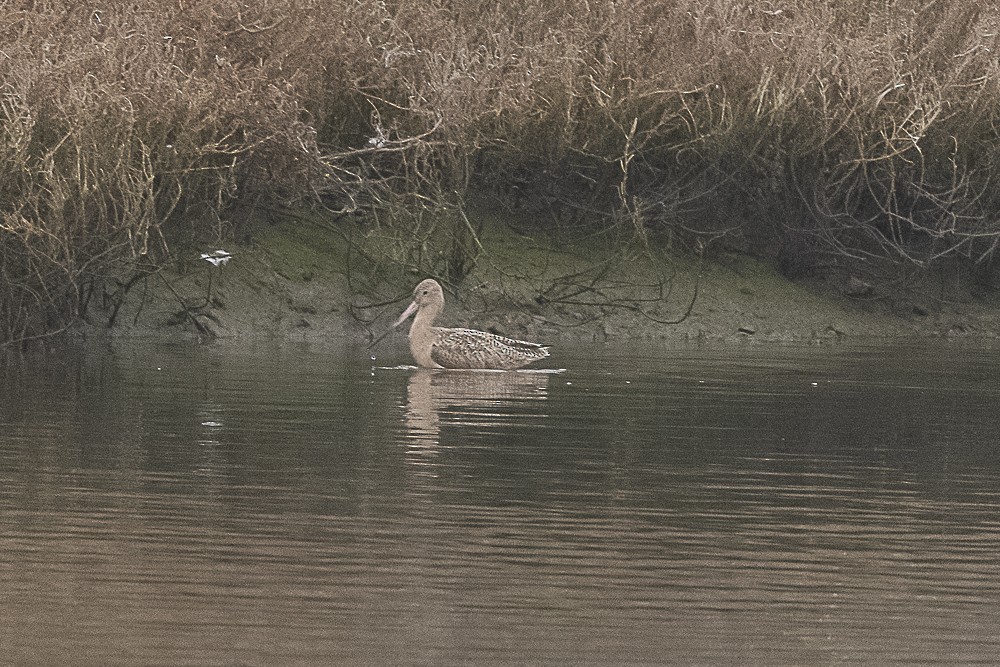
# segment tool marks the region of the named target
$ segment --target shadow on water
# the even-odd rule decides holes
[[[1000,506],[997,350],[951,346],[654,350],[587,348],[563,353],[564,372],[453,372],[371,367],[354,350],[214,347],[161,347],[66,355],[6,367],[0,394],[0,613],[5,622],[0,651],[16,663],[127,663],[567,664],[991,664],[1000,646],[994,612],[1000,600]]]

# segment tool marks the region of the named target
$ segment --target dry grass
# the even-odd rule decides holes
[[[340,212],[368,212],[366,233],[391,239],[393,261],[459,280],[478,260],[478,225],[466,214],[471,193],[493,192],[503,204],[555,212],[562,225],[603,219],[643,239],[649,230],[667,231],[683,242],[724,240],[774,251],[790,274],[827,266],[928,265],[947,256],[988,263],[1000,237],[997,202],[1000,23],[997,10],[957,0],[796,0],[750,3],[727,0],[595,0],[585,3],[536,0],[447,2],[427,0],[183,0],[97,4],[12,0],[0,17],[0,224],[0,338],[14,341],[60,328],[83,314],[96,296],[113,302],[137,277],[156,270],[196,240],[225,237],[233,204],[314,199]]]

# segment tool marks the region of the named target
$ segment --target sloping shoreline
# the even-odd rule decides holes
[[[537,268],[537,259],[560,251],[537,252],[533,258],[522,248],[505,248],[493,238],[484,238],[489,259],[458,286],[447,286],[448,301],[442,321],[448,325],[471,326],[503,334],[553,342],[634,340],[661,341],[725,341],[822,342],[848,338],[965,337],[996,338],[1000,329],[1000,310],[992,294],[975,298],[963,292],[936,299],[914,290],[894,295],[851,297],[834,281],[789,281],[767,263],[733,252],[702,261],[683,255],[632,256],[623,258],[593,285],[582,277],[567,290],[567,267],[548,260],[544,270]],[[144,279],[130,291],[110,330],[106,327],[108,312],[94,312],[82,329],[87,336],[109,331],[115,338],[276,339],[294,341],[352,341],[365,344],[381,335],[405,306],[413,285],[426,276],[399,270],[384,279],[345,271],[342,238],[326,228],[312,229],[285,223],[260,229],[244,244],[225,245],[233,257],[228,265],[217,267],[196,257],[181,266]],[[665,278],[657,285],[651,284],[653,273]]]

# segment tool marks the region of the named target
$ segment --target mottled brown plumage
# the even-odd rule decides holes
[[[415,287],[413,301],[393,326],[398,326],[412,315],[416,314],[409,333],[410,351],[419,366],[434,368],[467,369],[493,369],[510,370],[519,368],[549,355],[547,345],[517,340],[474,329],[434,327],[433,323],[444,308],[444,295],[441,287],[434,279],[426,279]]]

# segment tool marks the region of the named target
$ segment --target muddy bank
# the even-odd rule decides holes
[[[945,290],[937,279],[890,294],[872,289],[854,279],[791,281],[779,275],[772,265],[740,254],[722,253],[700,259],[687,253],[609,250],[601,244],[571,248],[561,241],[499,228],[483,235],[483,253],[474,271],[459,285],[446,285],[448,301],[441,324],[469,326],[549,342],[636,340],[823,342],[857,337],[994,336],[1000,329],[1000,307],[993,293],[978,294],[957,283]],[[192,251],[183,263],[137,283],[116,314],[114,326],[107,330],[108,311],[92,313],[84,332],[126,338],[274,338],[292,341],[354,341],[364,344],[382,334],[407,304],[411,288],[425,276],[389,262],[372,264],[372,253],[353,253],[343,229],[286,220],[255,227],[240,243],[225,244],[233,259],[224,266],[214,267]],[[403,349],[404,331],[388,336],[379,349]]]

